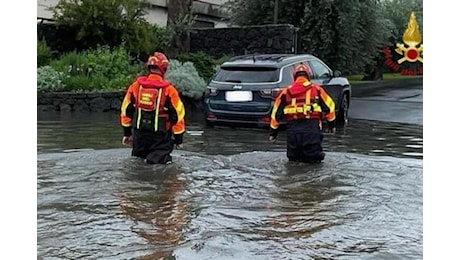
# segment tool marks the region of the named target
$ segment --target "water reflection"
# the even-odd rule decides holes
[[[326,152],[347,152],[363,154],[423,159],[423,128],[419,125],[362,120],[351,120],[345,128],[338,128],[337,134],[331,135],[326,134],[323,146]],[[48,113],[38,117],[37,136],[37,146],[38,152],[62,151],[68,149],[86,149],[122,148],[120,142],[122,134],[117,113],[68,114]],[[187,117],[187,131],[184,138],[184,150],[201,153],[228,155],[251,151],[286,151],[285,132],[280,132],[277,144],[272,145],[268,144],[267,139],[268,131],[264,129],[250,128],[236,128],[224,127],[206,128],[200,114],[194,114]]]
[[[323,164],[307,166],[288,162],[284,157],[284,152],[250,152],[227,156],[202,154],[184,151],[175,151],[173,158],[176,164],[165,167],[146,165],[139,160],[129,157],[129,149],[106,149],[71,153],[44,153],[38,155],[38,253],[42,257],[106,259],[157,259],[161,257],[175,257],[188,259],[223,258],[241,259],[294,258],[325,258],[374,256],[416,258],[421,257],[422,215],[422,171],[421,160],[370,157],[331,152]]]
[[[329,213],[334,211],[336,207],[331,201],[335,201],[340,192],[336,192],[331,188],[338,186],[337,180],[332,173],[327,173],[333,169],[322,164],[310,165],[293,162],[283,162],[276,170],[280,172],[275,180],[275,185],[279,188],[270,195],[276,198],[276,202],[269,211],[270,213],[266,218],[266,223],[258,228],[263,236],[265,240],[272,241],[285,245],[286,248],[281,250],[284,254],[288,253],[294,258],[304,258],[306,255],[313,256],[315,251],[321,249],[313,244],[310,240],[313,235],[327,229],[344,223],[344,219],[331,217]],[[273,251],[272,254],[280,254]]]
[[[37,123],[37,146],[38,152],[45,151],[60,151],[68,149],[80,149],[89,148],[93,149],[114,148],[120,147],[122,132],[119,122],[118,115],[111,113],[61,113],[52,113],[39,113]]]
[[[38,257],[49,259],[295,259],[420,259],[422,255],[422,155],[423,138],[420,126],[352,120],[347,128],[340,129],[338,134],[325,137],[326,157],[322,164],[309,165],[286,161],[284,133],[280,133],[279,143],[270,146],[266,141],[267,131],[259,129],[203,128],[199,121],[190,121],[184,149],[173,151],[173,166],[145,165],[141,160],[130,157],[130,149],[120,146],[121,131],[116,114],[105,113],[81,118],[73,116],[64,119],[58,115],[38,118],[37,223]]]
[[[178,177],[182,173],[181,169],[175,165],[170,165],[165,167],[153,165],[146,165],[140,160],[132,159],[126,161],[121,171],[127,178],[119,185],[120,207],[123,213],[134,223],[130,229],[140,237],[147,240],[151,246],[153,253],[148,253],[137,258],[138,259],[160,259],[166,257],[172,257],[173,249],[179,244],[182,233],[182,229],[185,225],[189,216],[186,201],[182,200],[178,197],[186,184],[184,180]]]

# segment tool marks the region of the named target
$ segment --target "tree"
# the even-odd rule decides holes
[[[60,0],[56,6],[51,9],[54,18],[59,25],[70,27],[76,30],[75,40],[81,49],[93,48],[99,45],[117,46],[123,43],[131,53],[137,56],[148,53],[157,48],[156,44],[161,45],[154,40],[158,38],[154,33],[161,34],[166,34],[166,31],[161,30],[155,26],[149,24],[144,17],[147,5],[144,1],[138,0]]]
[[[300,28],[301,42],[301,50],[319,57],[325,61],[333,68],[341,71],[345,74],[365,71],[366,66],[373,66],[377,63],[376,58],[380,54],[380,50],[387,41],[390,32],[389,23],[383,15],[380,1],[376,0],[295,0],[279,0],[279,12],[278,17],[279,23],[288,23]],[[274,1],[260,0],[230,0],[228,5],[232,15],[232,21],[240,25],[261,24],[270,24],[273,20]]]
[[[239,25],[255,25],[270,24],[274,23],[275,0],[268,1],[266,0],[229,0],[225,5],[229,10],[230,17],[232,22]],[[278,0],[278,24],[288,24],[299,25],[304,16],[304,6],[307,1],[303,0]]]
[[[334,68],[341,71],[345,74],[349,74],[363,72],[367,68],[376,66],[381,50],[387,41],[389,33],[389,24],[382,15],[380,2],[376,0],[370,0],[366,1],[358,0],[352,0],[342,1],[338,0],[330,1],[321,1],[313,0],[308,2],[305,8],[305,17],[304,22],[301,28],[303,49],[307,51],[319,56]]]
[[[384,17],[390,21],[391,21],[392,27],[391,31],[393,40],[400,39],[404,33],[408,22],[409,17],[411,12],[415,12],[417,22],[419,26],[420,33],[423,35],[423,0],[387,0],[382,2],[383,10]]]

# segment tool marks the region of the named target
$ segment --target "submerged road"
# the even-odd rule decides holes
[[[270,259],[421,259],[423,255],[423,170],[422,95],[421,88],[387,89],[352,97],[349,124],[332,135],[325,136],[324,147],[327,153],[324,163],[312,165],[289,163],[285,154],[286,140],[285,133],[280,133],[278,144],[267,144],[267,130],[257,129],[206,128],[198,122],[188,121],[188,129],[196,128],[204,131],[200,134],[185,133],[183,150],[175,150],[172,155],[175,163],[165,167],[148,165],[130,156],[130,149],[120,145],[122,131],[116,114],[106,113],[63,116],[59,114],[38,117],[37,134],[37,259],[44,259]]]
[[[417,85],[415,86],[409,86],[406,88],[392,88],[376,89],[361,95],[352,97],[350,105],[349,116],[350,119],[357,119],[374,120],[388,122],[393,122],[413,124],[423,125],[423,85]]]

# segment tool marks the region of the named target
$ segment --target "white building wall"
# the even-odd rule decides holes
[[[217,5],[222,5],[226,2],[228,1],[226,0],[197,0],[200,2],[204,2]]]
[[[229,24],[226,22],[221,22],[217,21],[216,23],[215,21],[215,28],[225,28],[229,27]]]
[[[167,20],[168,16],[167,9],[168,0],[147,0],[151,5],[145,17],[147,21],[153,24],[157,24],[161,26],[167,26]],[[52,19],[52,12],[46,9],[49,7],[52,7],[56,5],[59,0],[37,0],[37,17],[39,18]],[[221,5],[228,1],[226,0],[200,0],[196,2],[215,4],[213,5]],[[227,27],[227,23],[216,21],[215,24],[216,27]]]
[[[144,16],[146,20],[150,23],[155,24],[162,26],[166,26],[167,25],[167,21],[168,15],[167,8],[168,0],[147,0],[147,2],[151,4],[148,10],[146,15]]]
[[[38,0],[37,3],[37,17],[40,18],[52,19],[52,12],[46,9],[49,7],[54,7],[58,2],[58,0]]]
[[[156,24],[160,26],[166,26],[167,24],[168,13],[166,8],[156,7],[151,7],[145,16],[145,18],[149,23]]]

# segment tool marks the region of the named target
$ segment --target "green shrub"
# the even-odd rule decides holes
[[[167,27],[161,27],[155,24],[151,24],[146,22],[145,25],[139,25],[135,27],[137,28],[130,33],[136,35],[146,35],[142,38],[130,39],[126,39],[125,42],[126,47],[129,51],[131,56],[135,57],[141,60],[147,60],[149,56],[153,51],[157,51],[166,52],[170,45],[171,39],[171,30]]]
[[[203,95],[206,89],[206,82],[200,76],[197,71],[192,62],[188,62],[182,63],[177,60],[172,59],[166,74],[165,78],[171,81],[177,88],[181,94],[181,95],[195,99],[200,99]]]
[[[231,59],[234,55],[225,55],[221,57],[220,58],[215,60],[215,64],[219,66],[225,62]]]
[[[40,92],[46,92],[61,91],[65,90],[66,85],[63,81],[64,77],[65,79],[65,75],[63,72],[59,72],[55,70],[50,66],[46,65],[46,66],[39,67],[37,70],[37,91]]]
[[[82,49],[94,48],[100,45],[117,46],[124,45],[130,54],[135,57],[143,59],[154,50],[165,51],[170,45],[173,34],[169,28],[151,24],[144,17],[149,11],[151,5],[148,1],[138,0],[93,0],[89,1],[59,0],[57,4],[50,9],[57,24],[63,28],[67,28],[75,32],[68,37],[73,40],[74,45]]]
[[[51,62],[51,66],[55,69],[68,75],[64,82],[69,90],[119,90],[124,89],[130,84],[134,77],[142,71],[142,66],[138,63],[132,63],[127,50],[122,46],[111,49],[105,45],[100,47],[80,52],[71,52],[62,56],[57,60]]]
[[[81,70],[86,62],[85,57],[82,53],[78,53],[75,51],[71,51],[73,52],[66,53],[57,59],[50,62],[50,66],[54,68],[56,70],[64,73],[71,76],[81,74],[82,72]]]
[[[150,40],[152,41],[152,45],[150,50],[149,51],[149,55],[152,51],[152,50],[164,52],[170,47],[171,43],[172,33],[169,27],[161,27],[157,25],[149,23],[149,27],[146,28],[151,32]]]
[[[37,68],[45,65],[49,65],[52,55],[51,54],[51,50],[46,43],[46,41],[42,40],[41,40],[37,42]]]
[[[199,51],[201,52],[184,53],[178,54],[176,58],[178,60],[181,62],[192,62],[198,72],[199,75],[206,81],[212,80],[211,79],[215,72],[215,66],[219,64],[217,62],[211,55],[204,53],[206,52]]]
[[[108,79],[103,77],[97,76],[77,75],[73,75],[75,76],[68,76],[63,80],[66,85],[67,86],[65,90],[68,91],[89,91],[100,90],[104,89],[103,86],[108,85]]]
[[[221,65],[225,62],[229,60],[229,59],[233,57],[233,55],[225,55],[221,57],[215,61],[214,72],[215,73],[219,70]]]
[[[88,72],[96,75],[100,75],[106,77],[110,79],[118,77],[121,75],[127,76],[135,72],[130,62],[130,57],[126,49],[121,46],[117,47],[112,50],[106,46],[103,46],[96,49],[87,51],[85,55],[86,61],[85,68]]]

